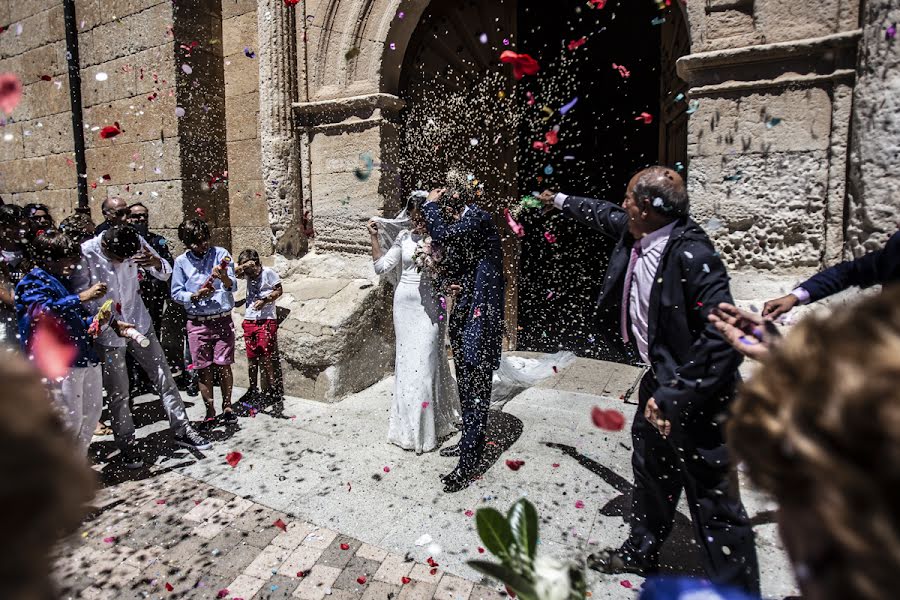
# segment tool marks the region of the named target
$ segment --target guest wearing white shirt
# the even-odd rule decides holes
[[[672,169],[654,166],[635,175],[629,183],[621,206],[607,201],[543,192],[543,203],[617,241],[597,300],[601,314],[620,322],[622,339],[631,344],[650,369],[640,383],[638,411],[632,426],[634,485],[630,518],[630,537],[619,547],[591,556],[591,566],[608,573],[635,572],[649,575],[659,568],[659,550],[672,529],[679,497],[685,492],[706,575],[715,583],[737,587],[759,596],[759,572],[752,529],[735,483],[722,431],[739,379],[737,369],[742,358],[706,319],[710,311],[722,302],[732,302],[726,268],[705,232],[688,216],[688,197],[683,179]]]
[[[161,280],[170,279],[172,271],[171,265],[160,257],[131,225],[116,225],[82,244],[82,262],[71,278],[73,289],[78,292],[100,282],[106,284],[109,290],[104,298],[85,304],[95,314],[106,300],[114,300],[114,319],[131,324],[138,335],[127,338],[120,337],[112,330],[104,330],[95,342],[103,367],[103,382],[108,395],[112,426],[116,443],[122,451],[126,468],[133,469],[142,468],[143,464],[135,442],[135,427],[129,405],[129,383],[125,360],[126,352],[130,353],[147,374],[159,394],[177,445],[193,449],[207,449],[212,445],[191,427],[181,398],[154,330],[151,318],[140,296],[138,269],[143,268],[149,275]]]

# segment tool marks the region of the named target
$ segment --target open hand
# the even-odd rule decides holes
[[[374,237],[378,234],[378,230],[377,223],[373,220],[369,220],[366,227],[370,235]]]
[[[740,309],[728,303],[722,303],[709,314],[709,319],[730,345],[743,355],[758,360],[767,355],[772,344],[780,335],[772,322],[755,313]]]
[[[762,316],[770,319],[774,319],[790,311],[799,303],[799,299],[792,294],[788,294],[788,295],[766,302],[762,312]]]
[[[650,398],[646,406],[644,413],[645,419],[660,432],[663,437],[668,437],[671,433],[672,426],[670,421],[664,418],[654,398]]]
[[[265,305],[266,301],[262,299],[259,299],[254,302],[252,306],[253,310],[258,310],[262,309]]]
[[[209,286],[209,287],[204,286],[197,290],[192,296],[192,301],[195,301],[207,298],[214,294],[215,291],[213,287]]]

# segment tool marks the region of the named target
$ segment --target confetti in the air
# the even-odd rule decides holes
[[[625,416],[620,412],[613,409],[605,410],[595,406],[592,410],[591,415],[594,425],[600,429],[611,431],[619,431],[623,429],[625,425]]]
[[[8,115],[11,115],[21,100],[22,96],[22,85],[18,76],[13,73],[0,74],[0,109]]]
[[[540,69],[540,65],[534,58],[527,54],[520,54],[508,50],[501,53],[500,58],[501,62],[511,64],[513,68],[513,75],[516,80],[520,80],[524,77],[530,75],[535,75]]]

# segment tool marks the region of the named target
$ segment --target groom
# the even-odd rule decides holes
[[[456,190],[438,189],[430,191],[422,210],[429,233],[434,243],[446,249],[452,258],[455,279],[459,288],[449,320],[449,333],[453,352],[463,420],[462,434],[458,444],[441,452],[444,456],[459,456],[459,463],[450,474],[442,477],[445,492],[455,492],[465,488],[477,474],[477,469],[483,455],[493,370],[499,367],[502,339],[504,285],[500,239],[497,229],[488,213],[470,203],[474,198],[470,189],[464,187]]]

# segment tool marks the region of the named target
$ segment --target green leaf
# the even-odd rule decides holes
[[[523,600],[536,599],[536,593],[531,582],[527,580],[524,576],[503,565],[481,560],[474,560],[467,563],[472,568],[486,575],[503,583],[515,592]]]
[[[510,555],[510,548],[514,542],[508,522],[500,512],[492,508],[483,508],[476,511],[476,524],[479,535],[487,548],[495,555],[503,559]]]
[[[515,541],[531,562],[535,559],[538,539],[538,515],[534,506],[526,499],[522,498],[511,507],[509,511],[508,518]]]

